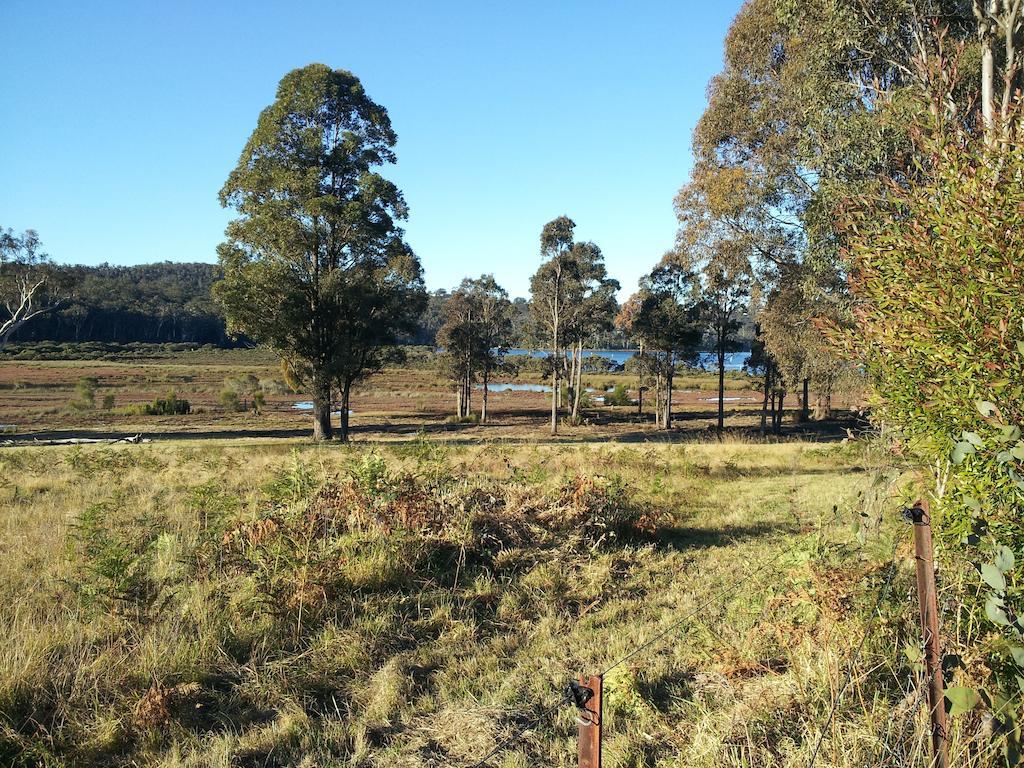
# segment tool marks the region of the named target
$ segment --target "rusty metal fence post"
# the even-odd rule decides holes
[[[588,677],[581,676],[578,683],[572,682],[569,687],[570,696],[578,710],[578,768],[601,768],[603,715],[602,708],[603,676],[597,675]]]
[[[922,636],[924,644],[925,679],[930,716],[931,739],[934,768],[948,768],[948,757],[945,700],[937,598],[929,504],[923,499],[917,501],[905,514],[913,525],[917,588]]]

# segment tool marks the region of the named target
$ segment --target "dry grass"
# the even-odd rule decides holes
[[[572,675],[601,669],[770,558],[779,560],[729,598],[701,610],[675,634],[613,672],[606,681],[607,766],[804,766],[882,581],[895,526],[868,518],[861,543],[849,525],[866,508],[870,458],[857,446],[733,441],[683,445],[455,445],[421,439],[376,450],[279,444],[5,449],[0,452],[0,627],[0,764],[59,766],[467,766],[539,712]],[[906,683],[912,672],[900,648],[915,637],[911,564],[904,546],[893,591],[824,743],[818,766],[924,766],[921,723]],[[565,707],[496,756],[494,766],[573,766],[575,714]],[[988,765],[969,739],[978,723],[958,719],[953,738],[958,765]]]
[[[9,425],[22,437],[60,432],[69,435],[101,436],[107,433],[279,438],[302,435],[310,429],[310,415],[291,406],[310,397],[281,390],[267,394],[265,411],[259,416],[222,407],[219,397],[227,379],[251,374],[264,382],[281,378],[276,357],[261,350],[201,350],[125,360],[4,360],[0,366],[0,425]],[[357,386],[352,398],[352,425],[357,440],[407,439],[421,429],[479,441],[544,439],[550,408],[549,395],[541,392],[495,392],[489,398],[490,424],[483,426],[447,424],[454,407],[453,386],[427,365],[390,369]],[[653,397],[648,393],[645,418],[637,419],[635,407],[592,407],[585,412],[585,424],[562,429],[570,440],[644,439],[656,436],[650,414]],[[699,434],[708,430],[715,421],[717,377],[712,374],[678,374],[673,406],[677,412],[677,434]],[[727,380],[727,414],[730,429],[752,429],[759,421],[758,380],[732,371]],[[179,417],[139,416],[138,407],[170,392],[190,401],[194,413]],[[583,385],[601,390],[622,382],[635,393],[636,377],[629,374],[586,374]],[[74,409],[76,382],[85,377],[97,379],[96,409]],[[513,379],[520,383],[542,383],[538,373],[526,371]],[[107,395],[113,397],[114,407],[108,411],[99,406]],[[836,399],[836,407],[848,407],[856,401]],[[479,410],[481,392],[474,393],[474,410]],[[797,406],[795,396],[787,401],[792,414]]]

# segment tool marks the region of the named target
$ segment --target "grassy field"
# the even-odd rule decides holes
[[[677,630],[616,668],[606,678],[606,766],[805,766],[889,572],[896,534],[897,568],[851,681],[825,733],[817,766],[925,766],[922,715],[912,684],[913,666],[901,649],[917,642],[907,530],[889,522],[899,501],[880,483],[870,451],[859,445],[731,441],[682,444],[514,445],[446,443],[422,437],[399,445],[314,447],[295,440],[260,445],[219,442],[0,449],[0,627],[0,764],[59,766],[471,766],[508,737],[516,737],[487,764],[508,767],[575,765],[575,713],[566,705],[541,718],[571,676],[600,671],[685,616]],[[952,736],[957,765],[988,765],[969,736],[978,723],[959,718]]]
[[[309,413],[294,407],[309,396],[289,391],[283,382],[276,357],[262,350],[226,350],[166,351],[157,345],[138,347],[99,359],[7,359],[0,363],[0,426],[10,440],[58,437],[98,437],[133,434],[197,439],[222,437],[283,438],[303,436],[311,429]],[[453,386],[427,361],[417,359],[416,364],[387,370],[358,385],[351,400],[353,439],[360,441],[408,440],[422,430],[470,441],[531,440],[546,435],[551,396],[543,392],[509,391],[490,394],[488,425],[450,424],[455,402]],[[643,415],[638,416],[636,407],[607,407],[597,404],[584,410],[584,424],[563,427],[565,440],[650,440],[653,436],[652,396],[648,394]],[[674,400],[677,434],[699,436],[713,426],[717,404],[717,376],[698,371],[677,376]],[[749,432],[758,426],[761,402],[760,379],[732,371],[727,375],[727,426],[734,431]],[[219,399],[226,382],[245,375],[253,376],[267,387],[266,405],[259,415],[226,407]],[[189,401],[193,412],[184,416],[142,416],[139,408],[170,392]],[[584,385],[598,393],[622,383],[636,399],[637,377],[623,373],[585,374]],[[96,382],[92,405],[83,405],[75,386],[87,378]],[[533,384],[544,383],[538,372],[526,370],[498,381]],[[844,434],[839,424],[802,427],[804,433]],[[836,397],[837,408],[847,408],[860,402],[856,396]],[[795,395],[788,398],[790,432],[797,405]],[[481,392],[475,392],[474,411],[479,409]]]

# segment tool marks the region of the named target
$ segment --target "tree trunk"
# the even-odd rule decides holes
[[[763,389],[763,396],[762,407],[760,417],[760,422],[759,433],[763,436],[766,434],[769,399],[771,389],[770,384],[770,366],[765,366],[765,375]]]
[[[313,383],[313,439],[318,441],[331,439],[333,434],[331,420],[331,386],[329,380],[319,376],[315,376]]]
[[[674,369],[672,352],[667,352],[665,406],[664,429],[669,431],[672,427],[672,402],[673,380]]]
[[[816,400],[815,412],[814,416],[815,420],[826,420],[831,418],[831,393],[826,389],[818,393]]]
[[[719,338],[719,342],[717,351],[718,365],[718,401],[717,430],[720,435],[724,431],[724,403],[725,349],[725,344],[724,333]]]
[[[488,398],[489,376],[489,366],[485,363],[483,368],[482,379],[483,386],[482,395],[482,400],[481,423],[486,423],[488,416]]]
[[[800,420],[802,422],[806,422],[810,420],[809,393],[809,378],[804,377],[802,384],[803,387]]]
[[[577,343],[574,353],[575,361],[575,381],[573,391],[574,395],[573,408],[573,417],[575,421],[579,419],[582,384],[582,353],[583,343],[581,338]]]
[[[660,366],[655,372],[655,403],[654,407],[655,419],[655,427],[660,429],[662,418],[662,391]]]
[[[981,99],[982,113],[986,142],[991,145],[995,139],[995,112],[994,89],[995,77],[994,68],[994,27],[993,20],[997,10],[998,0],[984,0],[985,8],[983,18],[979,18],[979,32],[981,40]]]
[[[781,434],[781,429],[784,413],[784,404],[786,393],[784,390],[780,390],[778,394],[778,407],[776,413],[776,419],[773,430],[776,435]]]
[[[340,426],[340,440],[345,443],[349,442],[349,428],[350,406],[351,381],[345,381],[342,386],[341,401]]]
[[[550,430],[552,435],[557,435],[558,421],[558,403],[560,394],[559,363],[557,356],[553,356],[552,386],[551,419]]]
[[[643,410],[643,394],[644,390],[643,381],[643,364],[641,363],[637,368],[638,382],[638,418],[642,418]],[[639,344],[638,360],[643,360],[644,347],[642,339]]]

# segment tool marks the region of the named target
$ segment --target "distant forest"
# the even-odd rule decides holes
[[[60,309],[37,318],[23,327],[12,340],[23,342],[181,343],[210,344],[227,347],[251,345],[249,339],[230,337],[211,293],[211,286],[221,278],[220,266],[207,263],[161,262],[134,266],[61,266],[60,270],[69,287],[70,298]],[[450,292],[441,289],[431,293],[417,333],[405,341],[410,344],[433,345],[443,321],[441,309]],[[532,347],[527,298],[516,298],[513,302],[515,313],[514,327],[517,346]],[[614,331],[593,339],[591,347],[615,349],[631,346],[630,339]],[[750,324],[745,322],[741,342],[752,336]]]

